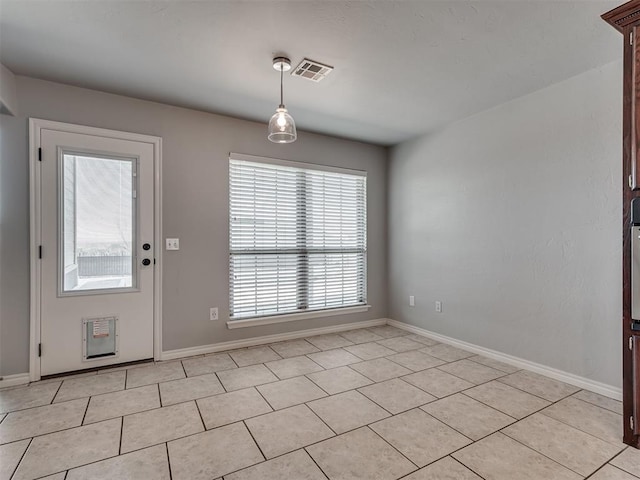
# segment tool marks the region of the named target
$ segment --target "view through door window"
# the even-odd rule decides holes
[[[135,201],[134,197],[135,173],[134,160],[65,153],[62,160],[62,217],[61,221],[62,239],[61,278],[64,292],[107,289],[130,288],[135,286],[135,273],[133,253],[135,225]]]

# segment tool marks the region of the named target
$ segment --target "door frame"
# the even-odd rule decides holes
[[[72,133],[98,136],[112,139],[133,141],[151,144],[153,148],[154,174],[154,231],[153,236],[155,255],[153,303],[153,342],[154,360],[160,360],[162,349],[162,267],[163,246],[161,242],[162,224],[162,137],[92,127],[34,118],[29,118],[29,175],[30,197],[30,348],[29,375],[30,381],[38,381],[41,377],[41,366],[38,346],[41,341],[41,263],[39,257],[39,247],[41,243],[41,176],[39,156],[40,152],[41,131],[46,129]]]

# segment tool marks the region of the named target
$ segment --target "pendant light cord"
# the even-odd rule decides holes
[[[281,89],[281,98],[280,107],[283,108],[284,108],[283,99],[283,76],[284,66],[281,62],[280,68],[281,74],[280,85]]]

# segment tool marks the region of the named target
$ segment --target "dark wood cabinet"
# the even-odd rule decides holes
[[[623,230],[622,234],[623,246],[623,295],[622,299],[623,311],[622,325],[623,361],[623,410],[624,442],[640,449],[640,332],[635,330],[631,312],[632,291],[631,272],[631,203],[634,198],[640,198],[640,112],[640,0],[632,0],[603,15],[602,18],[622,33],[624,58],[623,67],[623,177],[622,181],[623,201]],[[640,295],[640,290],[635,294]],[[640,327],[640,322],[635,326]]]

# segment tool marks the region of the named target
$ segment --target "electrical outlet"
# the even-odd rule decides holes
[[[442,313],[442,302],[440,301],[435,301],[435,311],[439,313]]]
[[[412,296],[409,296],[409,306],[414,307],[415,305],[415,298],[412,294]]]
[[[179,250],[179,239],[177,238],[166,238],[166,250]]]
[[[218,308],[216,307],[211,307],[210,310],[210,321],[214,321],[218,320]]]

